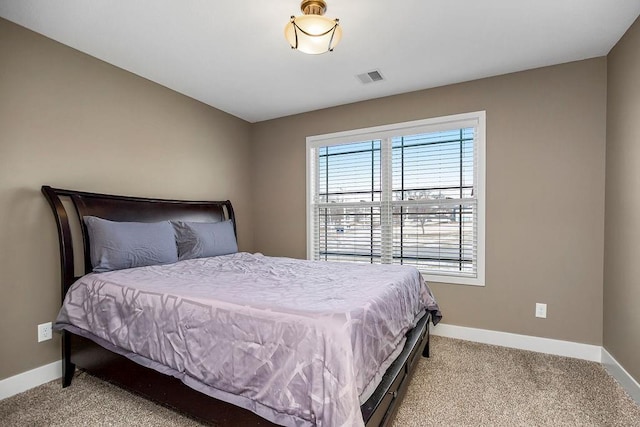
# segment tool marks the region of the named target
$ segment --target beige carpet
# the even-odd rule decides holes
[[[421,361],[394,423],[395,427],[420,426],[640,426],[640,408],[606,372],[599,364],[590,362],[498,347],[439,337],[432,337],[432,357]],[[196,422],[130,394],[85,374],[78,374],[71,387],[62,390],[57,380],[0,402],[0,426],[198,426]]]
[[[628,426],[640,426],[640,408],[599,363],[438,337],[433,337],[433,348],[432,357],[421,361],[396,418],[394,426]]]

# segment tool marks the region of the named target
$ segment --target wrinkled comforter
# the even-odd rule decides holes
[[[83,335],[144,365],[180,378],[184,383],[211,396],[246,408],[276,423],[286,425],[363,426],[360,404],[366,400],[404,344],[404,336],[426,309],[432,311],[437,322],[438,308],[420,274],[415,268],[391,265],[369,265],[317,262],[263,256],[259,254],[239,253],[223,256],[183,261],[172,264],[89,274],[81,278],[70,288],[54,327]]]

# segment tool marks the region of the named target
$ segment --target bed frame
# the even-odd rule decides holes
[[[81,276],[91,271],[88,234],[81,218],[90,215],[116,221],[153,222],[167,220],[214,222],[232,219],[236,233],[234,212],[230,201],[215,201],[205,202],[156,199],[100,194],[53,188],[45,185],[41,189],[53,211],[59,238],[61,277],[61,295],[63,300],[71,285]],[[107,350],[90,340],[67,331],[62,331],[62,386],[67,388],[71,383],[76,367],[102,379],[210,425],[223,426],[273,426],[274,424],[247,410],[210,397],[187,386],[177,379],[137,364],[125,357]],[[426,313],[419,321],[415,328],[408,332],[404,349],[394,363],[388,368],[380,384],[369,399],[360,407],[367,427],[386,426],[391,423],[406,391],[420,355],[429,357],[429,328],[430,314]],[[73,242],[79,238],[80,232],[85,262],[75,262]],[[74,218],[69,212],[74,210],[78,215]],[[73,230],[73,224],[81,230]]]

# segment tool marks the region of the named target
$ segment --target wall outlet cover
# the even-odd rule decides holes
[[[38,327],[38,342],[40,342],[52,339],[52,322],[46,322],[48,323],[39,324]]]
[[[536,303],[535,316],[539,318],[546,318],[547,316],[547,304],[541,303]]]

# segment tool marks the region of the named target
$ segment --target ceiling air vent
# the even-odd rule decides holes
[[[381,74],[378,70],[374,70],[372,71],[357,75],[356,77],[364,84],[381,81],[385,79],[383,77]]]

